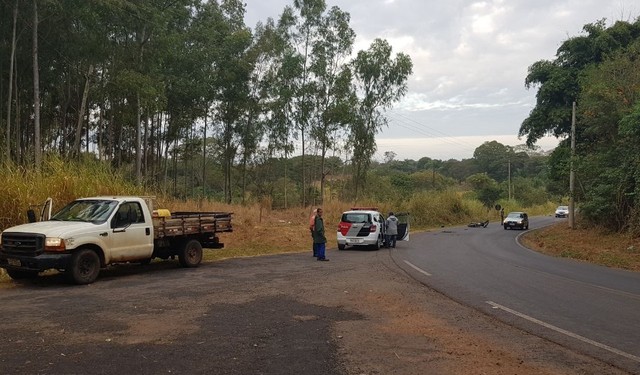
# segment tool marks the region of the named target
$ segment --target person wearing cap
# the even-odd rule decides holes
[[[398,231],[398,220],[396,216],[395,217],[393,212],[389,212],[389,216],[386,220],[386,243],[388,247],[396,248],[396,243]]]

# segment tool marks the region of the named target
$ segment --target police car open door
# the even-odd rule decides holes
[[[409,212],[400,212],[395,215],[398,219],[398,232],[397,241],[409,241]]]

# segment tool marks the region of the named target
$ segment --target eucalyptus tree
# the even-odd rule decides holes
[[[332,7],[328,13],[320,19],[318,40],[314,43],[310,69],[314,76],[314,97],[313,114],[310,133],[313,139],[319,144],[321,160],[320,173],[320,198],[324,198],[324,186],[326,174],[325,167],[325,162],[328,150],[336,145],[336,136],[344,133],[344,127],[352,121],[352,109],[356,101],[355,93],[352,88],[352,74],[346,63],[352,52],[352,48],[355,38],[355,33],[349,25],[350,15],[336,7]]]
[[[383,126],[387,125],[387,120],[383,112],[404,96],[407,91],[407,80],[412,71],[412,62],[410,57],[403,53],[398,53],[393,59],[391,46],[386,40],[376,39],[367,50],[359,51],[352,63],[357,93],[359,99],[356,119],[352,122],[349,143],[353,151],[353,155],[355,196],[357,201],[360,188],[365,186],[366,176],[372,157],[376,150],[375,136]]]
[[[38,25],[39,21],[38,14],[37,0],[33,0],[32,38],[33,46],[33,57],[32,61],[33,67],[33,86],[34,108],[34,157],[36,170],[40,170],[42,153],[41,152],[40,112],[40,88],[38,52]]]
[[[77,118],[71,153],[79,155],[81,147],[81,134],[84,129],[87,144],[99,139],[100,154],[113,160],[115,167],[131,161],[135,166],[134,172],[139,182],[141,178],[142,137],[147,121],[140,118],[144,112],[149,117],[159,109],[157,103],[164,102],[164,89],[158,63],[164,47],[162,42],[168,33],[168,25],[180,23],[176,20],[181,6],[185,6],[185,1],[173,2],[171,8],[152,2],[135,3],[91,2],[80,2],[68,1],[68,9],[60,16],[69,19],[68,33],[63,33],[65,53],[76,66],[68,75],[73,85],[73,105]],[[88,123],[84,127],[85,107],[90,108],[93,113],[99,113],[98,122]],[[89,138],[90,131],[95,135],[94,139]],[[107,148],[102,144],[107,141]]]
[[[290,35],[292,38],[297,52],[300,56],[302,75],[298,78],[296,83],[295,108],[296,108],[294,120],[300,137],[302,157],[302,204],[306,206],[307,198],[307,184],[305,160],[307,141],[307,136],[309,124],[313,111],[315,88],[310,69],[312,62],[311,55],[313,52],[313,46],[319,37],[319,30],[321,26],[323,13],[326,11],[326,4],[324,0],[294,0],[292,9],[300,15],[294,17],[291,24],[292,28]],[[285,13],[292,13],[286,10]]]
[[[170,106],[171,118],[181,123],[171,127],[172,131],[169,135],[173,142],[182,137],[185,129],[190,129],[200,122],[204,124],[202,131],[202,183],[204,192],[207,186],[206,173],[207,160],[210,155],[210,148],[218,146],[214,143],[208,144],[208,137],[209,124],[215,125],[215,119],[211,113],[219,95],[219,71],[223,42],[228,33],[228,22],[219,3],[215,1],[211,1],[197,5],[193,18],[188,26],[185,37],[171,43],[174,50],[169,57],[170,80],[168,93],[170,100]]]
[[[270,123],[267,116],[269,109],[270,96],[269,87],[274,84],[272,74],[274,58],[277,54],[278,45],[280,42],[272,20],[268,20],[267,26],[259,23],[255,29],[251,45],[245,57],[247,63],[253,68],[250,74],[248,92],[245,111],[238,134],[241,152],[242,194],[242,201],[244,202],[247,191],[249,164],[258,157],[265,154],[260,150],[260,143],[269,135],[268,128]]]
[[[176,40],[176,35],[185,34],[191,19],[191,13],[196,1],[192,0],[176,0],[171,2],[145,2],[139,3],[130,9],[128,20],[134,22],[127,24],[130,38],[126,41],[130,48],[124,52],[128,60],[123,72],[129,77],[127,88],[131,91],[128,102],[135,103],[134,109],[135,139],[135,167],[138,183],[142,183],[142,134],[147,131],[146,127],[147,121],[142,121],[141,115],[153,108],[158,101],[163,102],[165,97],[164,76],[164,68],[160,64],[166,57],[171,44]]]
[[[220,126],[217,130],[223,150],[224,193],[226,202],[231,203],[232,199],[232,179],[233,165],[239,148],[238,135],[241,131],[241,122],[248,104],[249,88],[253,65],[249,53],[252,40],[251,30],[244,23],[244,4],[238,0],[223,0],[219,5],[225,20],[217,31],[221,33],[218,59],[215,67],[215,84],[217,88],[214,104],[215,119],[220,122]]]
[[[106,58],[108,45],[104,28],[104,23],[100,18],[102,14],[102,8],[92,3],[69,0],[62,0],[53,2],[40,2],[38,11],[41,16],[38,25],[40,41],[38,51],[41,106],[34,106],[42,109],[41,123],[42,149],[48,152],[57,151],[65,157],[71,154],[79,155],[83,129],[88,141],[88,124],[86,113],[90,105],[99,105],[95,102],[91,103],[90,90],[90,82],[95,81],[94,70]]]
[[[265,107],[265,135],[267,143],[266,156],[268,160],[280,155],[284,156],[284,174],[282,190],[284,207],[288,207],[288,163],[289,157],[294,151],[293,139],[295,134],[294,126],[297,80],[303,73],[303,60],[301,55],[297,53],[288,30],[295,24],[295,17],[292,8],[287,6],[276,24],[272,19],[267,20],[261,35],[264,44],[271,46],[264,51],[268,53],[269,61],[269,68],[263,80],[263,87],[266,96]]]
[[[16,0],[12,12],[12,22],[10,46],[9,72],[6,86],[8,86],[7,103],[7,109],[6,107],[7,114],[5,126],[6,126],[5,133],[5,162],[8,163],[11,161],[11,117],[13,97],[13,77],[15,69],[16,39],[16,34],[19,5],[19,0]],[[0,77],[0,88],[3,87],[4,79]],[[0,99],[2,96],[2,90],[0,90]],[[1,109],[0,113],[2,113]]]

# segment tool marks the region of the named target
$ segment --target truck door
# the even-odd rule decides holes
[[[401,212],[396,214],[396,216],[398,219],[398,233],[397,240],[400,241],[404,240],[405,241],[409,241],[409,213],[407,212]]]
[[[111,261],[117,262],[150,258],[153,251],[153,228],[149,218],[145,218],[142,208],[139,202],[123,202],[116,212],[111,221],[111,226],[112,230],[109,234],[109,242],[111,250]]]

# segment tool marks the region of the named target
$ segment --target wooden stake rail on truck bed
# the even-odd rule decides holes
[[[232,232],[231,219],[231,213],[221,212],[174,212],[170,218],[164,217],[158,217],[154,218],[154,227],[155,239],[160,238],[192,234],[227,232]]]

